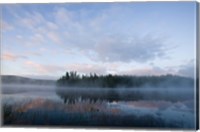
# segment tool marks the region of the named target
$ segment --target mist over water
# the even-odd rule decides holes
[[[42,92],[51,92],[49,91],[54,92],[56,88],[56,86],[54,85],[42,85],[26,84],[2,84],[2,92],[5,94],[13,94],[23,92],[33,92],[35,91],[40,92],[44,91]]]
[[[56,88],[56,93],[63,98],[67,99],[68,98],[74,99],[79,98],[85,99],[100,100],[106,100],[111,102],[114,101],[131,101],[146,100],[150,101],[151,100],[155,100],[174,101],[172,102],[178,101],[193,100],[194,98],[194,93],[188,88],[189,89],[178,90],[175,88],[166,88],[168,89],[160,88],[138,88],[140,89],[134,88],[118,88],[114,89],[110,88],[58,88],[57,90]]]
[[[192,87],[182,87],[184,88],[170,87],[167,88],[163,87],[158,87],[154,88],[152,87],[128,88],[121,87],[113,88],[101,88],[69,87],[58,87],[55,85],[47,85],[9,84],[2,84],[3,104],[10,104],[22,110],[27,112],[31,110],[35,111],[40,110],[40,114],[42,109],[47,109],[55,112],[54,114],[57,115],[56,112],[58,109],[68,111],[71,106],[75,107],[72,112],[80,111],[84,111],[89,108],[90,105],[93,105],[99,108],[96,110],[105,112],[109,115],[109,110],[116,111],[114,110],[121,111],[117,114],[120,118],[122,116],[131,115],[135,116],[136,115],[140,117],[149,115],[156,119],[162,119],[168,123],[175,121],[180,122],[182,119],[183,124],[176,125],[179,127],[192,128],[194,127],[194,91]],[[23,116],[18,118],[25,120]],[[62,114],[67,113],[63,111]]]
[[[193,100],[194,98],[194,92],[193,88],[185,88],[187,87],[179,88],[173,87],[167,88],[161,87],[151,88],[153,87],[133,88],[103,88],[88,88],[82,87],[84,88],[76,87],[58,87],[55,85],[32,85],[24,84],[26,85],[14,84],[3,84],[2,87],[2,93],[6,95],[9,94],[13,94],[17,96],[17,94],[24,94],[25,97],[27,93],[28,94],[35,93],[40,93],[41,97],[44,98],[43,94],[52,94],[58,96],[62,98],[71,98],[75,99],[79,98],[86,99],[104,100],[111,101],[128,101],[147,100],[157,100],[174,101],[178,101]]]

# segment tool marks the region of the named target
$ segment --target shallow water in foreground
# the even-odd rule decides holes
[[[19,85],[2,85],[2,91],[3,95],[2,97],[4,116],[4,125],[17,125],[58,126],[108,126],[119,127],[123,126],[127,127],[152,128],[175,129],[195,129],[195,121],[194,98],[193,88],[184,89],[178,88],[142,88],[144,89],[126,88],[109,89],[101,88],[95,89],[83,88],[57,88],[53,86]]]

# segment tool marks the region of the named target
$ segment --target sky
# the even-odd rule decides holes
[[[133,2],[131,3],[81,3],[49,4],[9,4],[1,5],[2,16],[1,21],[1,74],[8,75],[16,75],[36,78],[57,79],[68,71],[76,71],[81,74],[86,74],[95,73],[101,75],[109,74],[130,75],[159,75],[172,74],[190,77],[194,77],[194,72],[196,64],[196,2]]]

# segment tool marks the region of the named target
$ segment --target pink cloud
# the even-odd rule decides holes
[[[65,68],[60,66],[54,65],[45,65],[41,64],[31,61],[26,61],[25,64],[27,67],[29,69],[35,72],[43,74],[47,74],[51,73],[51,74],[56,72],[60,72],[61,71],[62,72],[63,71],[64,73],[65,69]]]
[[[6,52],[8,53],[4,53],[1,58],[2,60],[11,61],[15,61],[19,59],[26,59],[27,57],[19,55],[16,55],[13,53]]]
[[[26,65],[31,67],[32,68],[33,68],[37,71],[39,72],[46,73],[47,71],[43,66],[37,63],[30,61],[26,61],[25,63]]]

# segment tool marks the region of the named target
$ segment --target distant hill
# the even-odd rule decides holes
[[[1,75],[1,80],[2,84],[30,84],[45,85],[54,85],[56,81],[54,80],[47,80],[39,79],[35,79],[24,77],[12,75]]]

